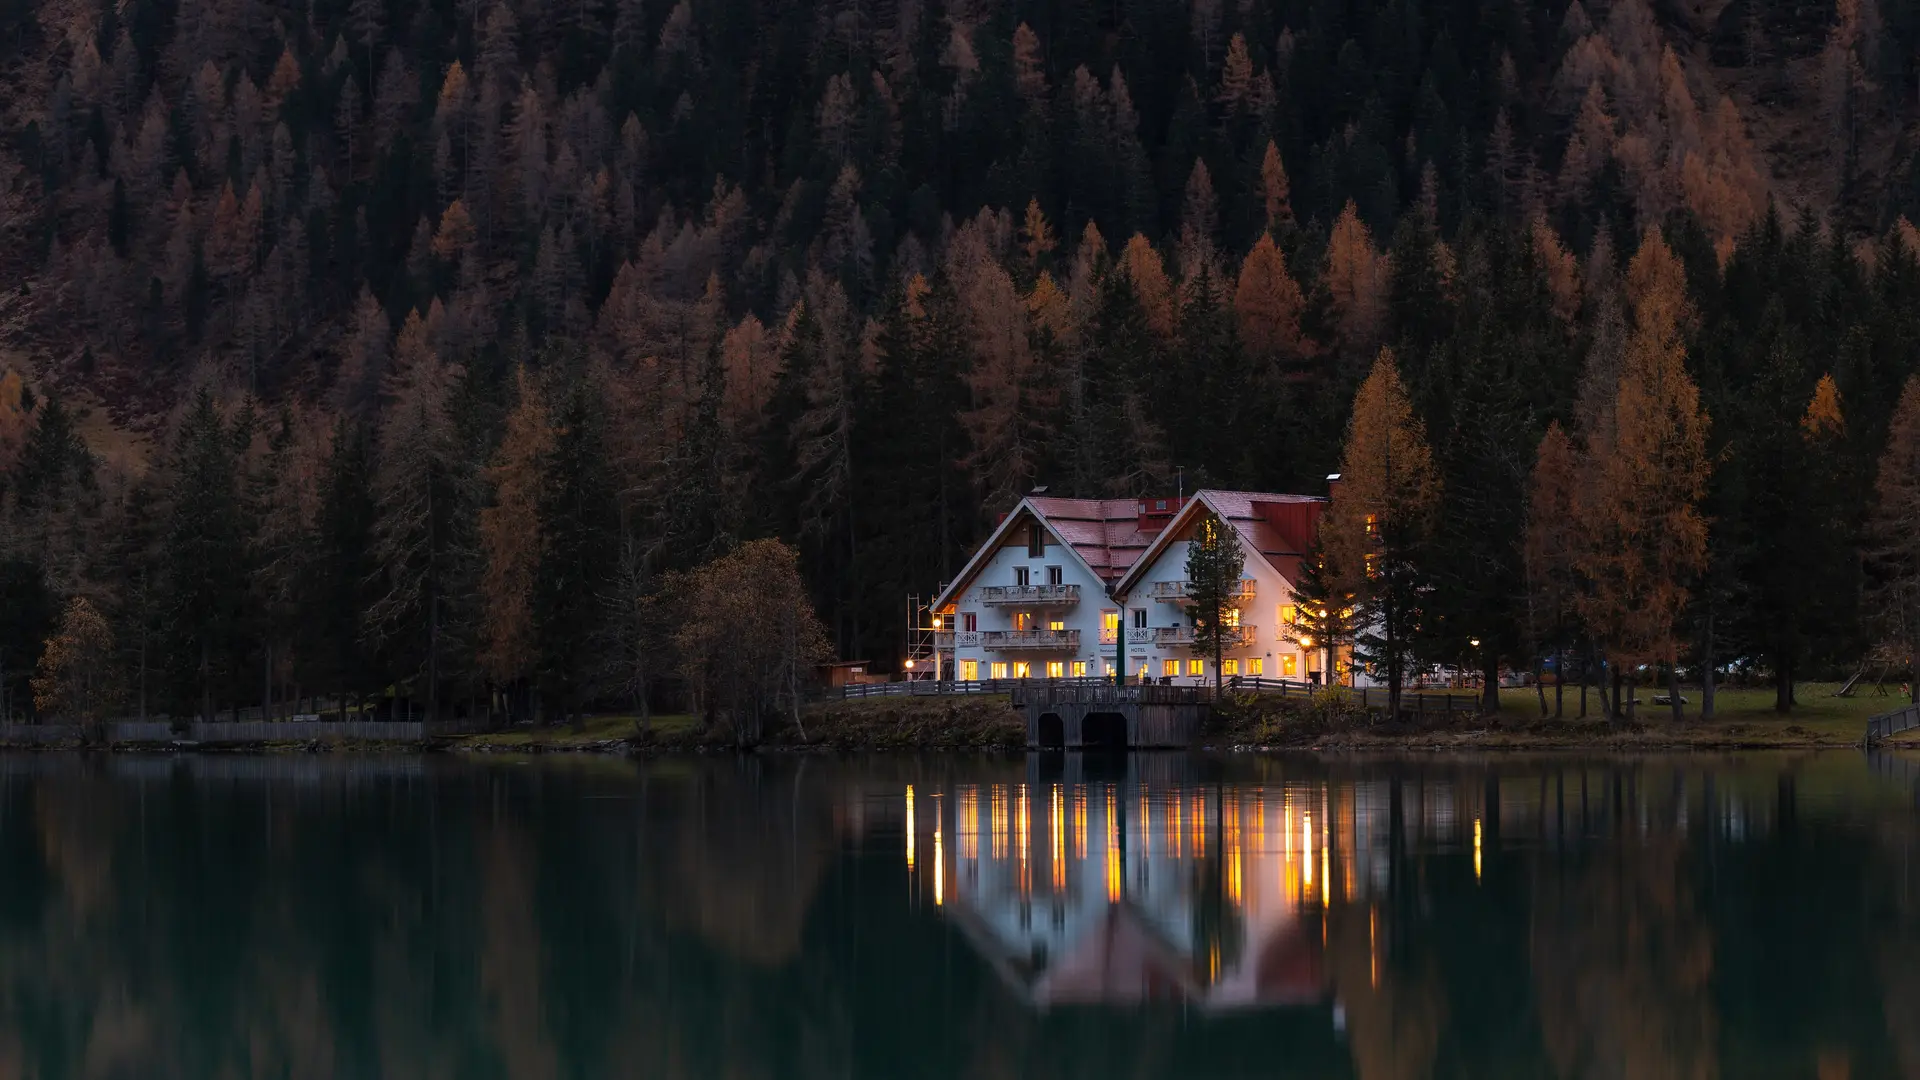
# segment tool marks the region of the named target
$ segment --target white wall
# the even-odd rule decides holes
[[[1264,557],[1243,547],[1244,559],[1243,577],[1255,580],[1254,595],[1242,608],[1242,624],[1253,627],[1253,638],[1245,648],[1226,650],[1223,658],[1237,661],[1240,675],[1252,674],[1250,661],[1255,658],[1262,660],[1262,677],[1306,680],[1308,671],[1322,660],[1304,655],[1298,645],[1280,638],[1280,608],[1293,602],[1291,585]],[[1182,604],[1153,599],[1154,583],[1186,581],[1186,567],[1191,541],[1181,540],[1168,543],[1139,576],[1127,608],[1146,608],[1149,627],[1191,626],[1190,614]],[[1146,661],[1150,677],[1162,678],[1165,660],[1178,660],[1182,674],[1177,683],[1212,684],[1212,657],[1201,657],[1192,649],[1129,644],[1129,675],[1138,674],[1140,658]],[[1198,679],[1185,676],[1189,659],[1204,659],[1206,675]],[[1286,670],[1286,660],[1291,656],[1295,668],[1290,675]]]
[[[978,679],[992,678],[992,664],[1007,664],[1007,677],[1012,677],[1015,663],[1029,662],[1033,678],[1047,678],[1049,662],[1059,662],[1063,676],[1072,677],[1076,660],[1086,664],[1085,675],[1100,675],[1106,672],[1100,661],[1112,659],[1111,646],[1103,651],[1099,643],[1102,611],[1113,609],[1103,582],[1086,568],[1072,549],[1048,532],[1045,556],[1029,556],[1025,522],[1017,522],[1006,532],[1006,544],[991,554],[956,602],[952,616],[955,635],[953,679],[967,678],[966,662],[976,662]],[[1068,606],[986,604],[981,598],[986,587],[1015,585],[1015,567],[1027,567],[1029,584],[1048,584],[1048,567],[1060,567],[1062,584],[1079,586],[1079,603]],[[1030,613],[1034,629],[1047,629],[1051,620],[1062,621],[1064,629],[1081,631],[1078,650],[1010,649],[990,650],[979,644],[981,633],[1014,629],[1016,613]],[[965,614],[975,614],[978,634],[965,631]]]

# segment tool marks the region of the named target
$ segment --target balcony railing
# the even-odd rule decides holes
[[[1158,646],[1191,647],[1194,642],[1194,630],[1191,626],[1155,628],[1153,643]],[[1256,627],[1247,625],[1227,629],[1224,645],[1228,648],[1244,648],[1256,641]]]
[[[1191,601],[1194,589],[1192,581],[1159,581],[1151,584],[1150,593],[1153,599],[1163,602],[1184,604]],[[1237,587],[1230,592],[1230,599],[1236,603],[1250,601],[1255,596],[1255,581],[1250,578],[1243,578],[1237,583]]]
[[[980,591],[980,601],[987,605],[1070,606],[1079,603],[1080,586],[1076,584],[1028,584],[1030,585],[984,586]]]
[[[980,631],[980,644],[988,650],[1012,650],[1031,649],[1070,650],[1078,648],[1080,631],[1076,629],[1046,630]]]

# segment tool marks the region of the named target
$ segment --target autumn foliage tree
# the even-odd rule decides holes
[[[677,575],[667,589],[681,606],[700,615],[685,622],[673,639],[680,671],[694,691],[701,711],[709,724],[724,725],[742,745],[758,742],[772,724],[789,719],[805,738],[799,714],[799,690],[814,666],[830,656],[827,634],[810,604],[794,550],[777,540],[757,540],[704,565]]]
[[[502,687],[514,685],[532,674],[538,656],[534,620],[534,588],[540,562],[542,535],[538,510],[547,459],[553,448],[553,428],[540,389],[523,367],[516,371],[518,401],[507,420],[501,444],[484,476],[494,492],[491,504],[479,511],[478,531],[484,562],[481,584],[484,606],[481,662],[489,678]]]
[[[119,699],[114,637],[108,623],[86,597],[74,597],[63,608],[57,633],[47,643],[32,683],[36,708],[43,714],[88,727],[105,719]]]
[[[1706,521],[1700,507],[1710,468],[1706,451],[1708,419],[1700,405],[1698,389],[1686,368],[1684,325],[1689,316],[1685,271],[1658,231],[1648,230],[1630,264],[1626,282],[1633,317],[1614,399],[1614,433],[1599,459],[1589,464],[1596,477],[1596,497],[1583,503],[1582,529],[1587,536],[1582,571],[1590,586],[1584,593],[1584,620],[1615,666],[1645,663],[1665,664],[1672,673],[1679,660],[1679,621],[1687,602],[1691,578],[1703,569],[1706,555]],[[1672,675],[1673,718],[1682,716],[1677,674]]]
[[[1579,464],[1575,447],[1562,428],[1554,422],[1541,441],[1530,481],[1524,551],[1528,591],[1528,613],[1532,639],[1538,647],[1551,651],[1555,659],[1555,716],[1563,715],[1568,636],[1574,628],[1581,536],[1575,511]],[[1547,706],[1542,695],[1541,708],[1544,715]]]
[[[1382,348],[1356,396],[1341,460],[1341,469],[1324,525],[1326,552],[1342,579],[1359,599],[1357,651],[1387,677],[1390,712],[1398,713],[1402,687],[1414,658],[1420,624],[1420,569],[1423,545],[1430,539],[1443,491],[1423,423],[1415,413],[1391,350]]]

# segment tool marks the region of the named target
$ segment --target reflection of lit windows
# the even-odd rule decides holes
[[[1072,661],[1072,676],[1076,678],[1085,678],[1088,674],[1088,662],[1081,660]]]
[[[1008,664],[1005,662],[993,662],[990,666],[991,679],[1004,679],[1008,677]]]
[[[979,662],[975,660],[962,660],[960,664],[960,677],[962,681],[976,681],[979,676]]]
[[[1031,678],[1031,666],[1030,662],[1022,661],[1013,663],[1013,677],[1020,679]]]
[[[1239,661],[1235,659],[1226,659],[1222,661],[1221,672],[1223,676],[1235,676],[1239,674]]]
[[[1171,677],[1179,674],[1180,666],[1179,661],[1175,659],[1167,659],[1163,661],[1163,675]]]
[[[1289,654],[1282,657],[1282,673],[1283,677],[1292,677],[1298,675],[1298,658],[1294,655]]]
[[[1264,657],[1253,657],[1248,660],[1248,669],[1247,674],[1254,676],[1260,676],[1264,674]]]
[[[1065,674],[1065,665],[1063,661],[1049,661],[1047,665],[1047,678],[1062,678]]]
[[[1204,661],[1200,659],[1190,659],[1187,663],[1187,675],[1196,677],[1204,675]]]

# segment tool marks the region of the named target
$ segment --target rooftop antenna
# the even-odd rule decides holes
[[[1177,482],[1177,500],[1184,500],[1184,467],[1176,464]]]

